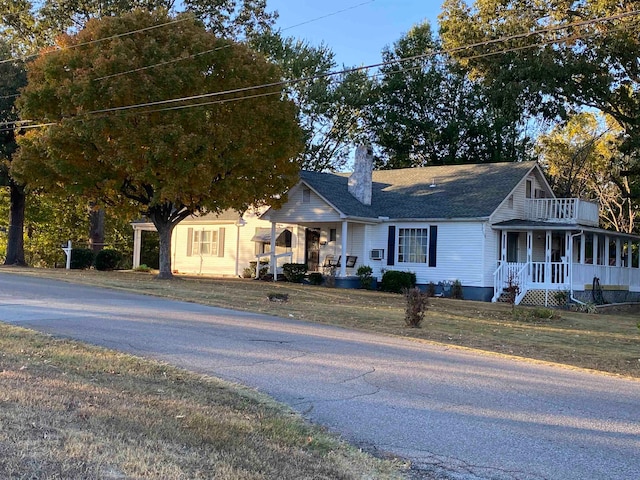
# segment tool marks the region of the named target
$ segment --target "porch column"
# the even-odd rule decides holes
[[[616,253],[615,266],[617,267],[621,267],[622,265],[622,253],[621,249],[622,243],[621,245],[621,240],[618,236],[616,239]]]
[[[507,260],[507,231],[505,230],[501,230],[501,257],[500,257],[502,262],[506,262]]]
[[[581,264],[585,264],[586,256],[586,236],[583,232],[580,236],[580,262]]]
[[[545,271],[544,280],[545,284],[551,283],[552,275],[551,267],[552,247],[552,233],[550,230],[546,230],[545,241]]]
[[[532,253],[533,235],[533,231],[529,230],[531,231],[527,231],[527,235],[526,240],[527,244],[526,261],[530,265],[532,261]]]
[[[593,238],[593,265],[599,265],[599,246],[598,241],[599,235],[595,233],[594,232],[592,236]]]
[[[134,269],[140,266],[141,246],[141,236],[142,232],[139,228],[134,228],[134,233],[133,254],[132,265]]]
[[[628,268],[632,268],[632,241],[628,239],[626,246],[626,265]]]
[[[343,220],[342,224],[341,237],[341,252],[342,258],[340,264],[340,270],[339,277],[346,277],[346,264],[347,246],[348,224],[347,220]]]
[[[275,258],[276,252],[276,223],[271,221],[271,226],[270,249],[270,262],[271,272],[273,276],[273,282],[277,281],[277,273],[276,256]],[[259,262],[257,268],[259,271]]]
[[[566,280],[569,276],[569,267],[573,260],[571,257],[572,253],[572,245],[573,239],[570,232],[566,231],[565,234],[565,252],[564,256],[565,260],[563,267],[562,265],[564,279],[563,283],[566,283]]]
[[[608,235],[605,235],[604,240],[604,254],[603,265],[608,266],[609,266],[610,245],[610,239]]]

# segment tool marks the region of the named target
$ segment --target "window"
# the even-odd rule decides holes
[[[531,180],[526,180],[526,198],[532,198],[532,195],[533,185]]]
[[[513,209],[514,207],[514,196],[512,195],[511,194],[508,200],[508,208]]]
[[[337,238],[337,229],[333,228],[332,227],[329,231],[329,242],[335,242]]]
[[[193,255],[217,255],[218,251],[218,231],[205,230],[197,231],[193,231],[192,252]]]
[[[398,262],[405,263],[427,263],[428,239],[428,228],[400,228],[398,236]]]
[[[302,202],[305,204],[309,204],[311,199],[311,190],[308,188],[303,188],[302,193]]]

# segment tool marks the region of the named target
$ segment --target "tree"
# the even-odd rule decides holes
[[[334,54],[327,45],[311,46],[306,42],[269,31],[253,39],[252,45],[280,67],[283,73],[283,80],[290,82],[286,87],[288,95],[298,106],[300,124],[304,134],[305,148],[300,157],[301,166],[306,170],[319,171],[337,171],[346,164],[352,143],[357,142],[364,134],[363,111],[370,102],[371,82],[364,72],[353,71],[339,75],[326,75],[336,69]]]
[[[525,156],[528,139],[522,135],[517,123],[503,116],[498,108],[492,107],[481,84],[470,79],[464,69],[455,63],[441,50],[439,42],[432,33],[430,24],[426,22],[415,26],[391,47],[383,51],[383,65],[380,70],[380,78],[375,86],[374,95],[375,101],[371,110],[370,123],[376,143],[381,147],[383,156],[378,166],[384,168],[400,168],[417,166],[522,160]]]
[[[557,126],[549,133],[538,138],[537,148],[541,161],[546,168],[551,180],[552,189],[560,197],[571,197],[584,198],[596,201],[600,204],[600,216],[606,226],[617,231],[632,233],[638,212],[630,198],[629,185],[620,174],[620,170],[629,168],[628,159],[619,149],[619,134],[620,128],[612,118],[604,119],[596,117],[593,113],[582,113],[569,118],[565,124]],[[621,185],[614,179],[623,179]]]
[[[58,186],[69,192],[84,195],[90,200],[116,206],[123,213],[134,215],[136,211],[148,216],[158,230],[160,241],[160,278],[171,278],[170,242],[172,229],[180,221],[192,214],[229,209],[243,211],[251,205],[278,205],[284,200],[286,192],[297,180],[298,164],[293,160],[302,148],[294,104],[283,97],[279,88],[252,89],[234,94],[221,93],[276,82],[281,77],[278,69],[245,46],[215,37],[191,17],[171,27],[140,31],[151,26],[168,22],[171,17],[159,11],[151,13],[138,10],[118,18],[91,19],[78,35],[60,37],[59,50],[45,52],[28,66],[28,84],[19,101],[22,116],[54,124],[19,137],[20,151],[12,166],[12,174],[44,187]],[[204,51],[210,52],[177,62],[166,63],[156,68],[118,76],[112,74]],[[121,35],[132,31],[139,31],[132,35]]]
[[[542,115],[548,119],[565,119],[573,112],[590,108],[611,116],[621,128],[619,148],[629,161],[629,169],[620,170],[620,177],[613,180],[620,185],[629,184],[629,198],[637,203],[640,197],[640,65],[637,60],[640,56],[640,40],[637,29],[640,1],[615,2],[599,0],[477,0],[470,8],[464,0],[446,0],[441,17],[441,33],[447,49],[455,49],[454,56],[464,65],[469,67],[491,89],[493,101],[503,103],[517,115],[526,116]]]
[[[24,253],[23,232],[25,205],[25,198],[24,187],[9,176],[9,166],[17,149],[15,137],[19,118],[15,105],[19,89],[26,84],[26,74],[23,63],[17,60],[12,61],[8,46],[3,43],[0,47],[0,96],[0,186],[8,187],[10,192],[10,201],[7,249],[4,265],[26,265]]]

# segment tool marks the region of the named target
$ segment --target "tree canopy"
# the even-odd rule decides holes
[[[385,168],[392,168],[463,163],[475,163],[522,160],[525,156],[528,139],[520,133],[519,123],[504,115],[500,108],[490,103],[484,86],[468,77],[466,70],[441,50],[440,42],[432,32],[430,24],[426,22],[415,26],[390,47],[382,52],[383,65],[373,91],[373,101],[370,110],[369,120],[374,139],[381,148],[383,156],[378,166]]]
[[[29,131],[19,139],[20,151],[12,166],[12,173],[19,178],[28,178],[31,184],[58,188],[113,205],[124,211],[138,211],[152,219],[160,235],[160,277],[171,277],[170,241],[172,228],[181,220],[195,213],[233,209],[242,211],[251,205],[278,205],[296,181],[299,165],[293,160],[302,148],[294,103],[284,98],[279,87],[249,88],[279,82],[280,71],[246,46],[214,37],[192,18],[183,18],[169,28],[141,29],[168,22],[171,17],[160,11],[150,13],[138,10],[121,17],[92,20],[76,35],[59,37],[59,50],[45,51],[28,66],[28,83],[19,100],[22,116],[51,125]],[[185,61],[165,62],[182,56]]]

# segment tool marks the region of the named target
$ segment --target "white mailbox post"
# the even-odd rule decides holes
[[[70,268],[71,258],[72,244],[71,240],[68,240],[67,245],[66,247],[62,247],[62,250],[65,252],[66,256],[66,269],[69,270]]]

